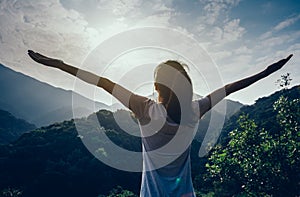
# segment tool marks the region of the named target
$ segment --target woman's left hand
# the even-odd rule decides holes
[[[268,75],[282,68],[290,59],[293,55],[292,54],[290,55],[286,58],[285,59],[281,59],[281,60],[277,62],[272,64],[273,65],[268,66],[266,70],[265,71],[267,75]]]

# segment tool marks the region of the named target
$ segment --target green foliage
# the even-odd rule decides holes
[[[259,128],[253,120],[249,119],[247,115],[241,115],[238,121],[239,127],[231,132],[229,136],[230,138],[229,143],[223,146],[217,146],[210,156],[209,161],[206,165],[208,172],[206,176],[206,180],[213,182],[214,190],[217,196],[294,196],[299,195],[300,181],[300,143],[299,118],[300,110],[299,99],[294,99],[290,101],[284,97],[280,97],[274,104],[274,109],[277,114],[277,121],[279,128],[273,131],[268,131],[263,128]]]
[[[278,85],[279,88],[286,88],[291,84],[289,83],[293,80],[290,78],[290,73],[286,73],[285,75],[281,75],[281,78],[276,81],[275,84]]]
[[[291,100],[300,98],[300,86],[294,86],[293,88],[287,89],[283,89],[267,97],[263,97],[258,99],[255,104],[249,106],[245,106],[240,109],[240,112],[231,117],[224,125],[219,141],[222,145],[226,145],[230,139],[229,136],[229,132],[230,132],[238,127],[238,120],[241,115],[246,114],[248,115],[250,119],[254,120],[256,124],[259,128],[263,128],[268,131],[272,131],[272,133],[277,132],[281,127],[278,122],[276,117],[278,113],[275,111],[273,106],[276,101],[278,101],[281,96],[283,96]]]
[[[0,197],[18,197],[22,196],[22,191],[18,189],[14,188],[7,188],[3,190],[0,192]]]
[[[103,145],[107,142],[101,138],[100,132],[105,133],[109,138],[120,146],[129,148],[137,151],[141,148],[139,139],[133,136],[129,136],[126,132],[122,132],[113,119],[113,113],[103,110],[94,114],[87,118],[78,119],[81,125],[84,129],[79,136],[75,126],[74,120],[57,123],[24,134],[15,142],[9,145],[0,146],[0,191],[8,187],[15,188],[13,187],[22,188],[24,197],[45,196],[96,196],[100,193],[107,193],[116,185],[120,185],[124,188],[128,189],[137,193],[139,191],[140,181],[139,173],[133,173],[116,170],[107,166],[95,158],[86,148],[82,142],[82,137],[93,144],[96,148],[89,150],[105,156],[109,156]],[[102,127],[101,128],[92,121],[93,118],[98,118]]]
[[[127,111],[121,110],[113,113],[105,110],[102,110],[85,118],[53,124],[49,126],[40,128],[28,133],[24,134],[15,142],[9,145],[0,146],[0,191],[8,187],[15,188],[22,188],[22,196],[26,197],[79,196],[96,196],[100,194],[106,194],[110,196],[134,196],[139,193],[141,177],[141,173],[128,172],[117,170],[106,165],[94,157],[90,152],[94,153],[103,157],[110,157],[111,151],[107,150],[104,144],[108,142],[100,136],[104,134],[108,136],[114,143],[129,150],[140,152],[141,148],[140,138],[130,135],[121,129],[115,121],[114,116],[118,118],[122,125],[127,124],[128,128],[132,132],[139,132],[138,124],[132,126],[131,114]],[[193,174],[200,174],[204,169],[204,164],[197,155],[200,146],[199,142],[194,141],[192,149],[192,161],[195,165],[191,166]],[[89,142],[92,146],[88,151],[82,141]],[[76,130],[77,126],[82,126],[82,132],[78,133]],[[117,161],[127,163],[127,160],[121,158]],[[116,188],[112,190],[116,185],[120,185],[123,189]],[[75,121],[80,124],[75,126]],[[99,127],[98,120],[101,126]]]
[[[195,193],[197,197],[214,197],[215,195],[215,193],[214,192],[210,192],[206,194],[198,191],[196,190],[195,189]]]
[[[117,186],[117,187],[111,190],[109,194],[110,195],[104,196],[106,195],[100,195],[97,197],[137,197],[137,195],[132,192],[128,190],[124,190],[121,186]]]

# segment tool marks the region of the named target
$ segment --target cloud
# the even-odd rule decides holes
[[[1,35],[2,48],[7,48],[0,53],[1,57],[6,56],[5,62],[22,62],[26,55],[24,52],[28,48],[38,49],[50,55],[64,58],[64,60],[73,63],[80,63],[87,53],[102,40],[112,35],[127,29],[129,27],[151,25],[182,27],[174,18],[182,10],[175,10],[172,6],[174,2],[170,0],[166,1],[158,0],[153,1],[129,0],[116,1],[110,0],[82,0],[72,1],[68,0],[54,1],[41,1],[37,2],[28,0],[14,2],[6,0],[1,2],[1,11],[2,15],[0,35]],[[218,26],[209,29],[206,34],[221,44],[234,41],[240,38],[246,30],[239,25],[239,18],[232,20],[228,20]],[[220,12],[224,12],[237,4],[239,0],[231,0],[205,1],[201,0],[200,3],[205,4],[204,9],[205,15],[217,18]],[[13,54],[20,54],[24,54],[16,58]]]
[[[13,57],[11,58],[6,58],[6,62],[14,62],[23,60],[24,56],[19,56],[19,53],[24,53],[29,48],[43,51],[53,55],[58,55],[64,57],[77,63],[80,62],[80,57],[85,56],[84,51],[90,49],[98,35],[97,31],[89,27],[87,23],[79,13],[73,10],[66,10],[56,1],[41,1],[37,2],[33,1],[8,1],[1,1],[1,12],[0,33],[2,36],[2,43],[0,53],[1,57]],[[12,51],[13,54],[8,54],[7,50]]]
[[[241,1],[238,0],[199,0],[200,3],[204,6],[203,8],[204,14],[203,18],[203,22],[209,25],[213,25],[216,24],[220,16],[221,16],[225,13],[230,9],[235,6]]]
[[[240,0],[199,0],[200,4],[200,9],[202,6],[202,11],[195,14],[201,15],[194,18],[198,18],[195,23],[194,32],[197,34],[201,41],[203,40],[208,41],[208,47],[221,48],[233,42],[237,41],[242,38],[245,33],[246,33],[246,29],[240,25],[240,19],[236,18],[232,19],[229,15],[231,9],[239,4]]]
[[[294,32],[288,33],[276,36],[272,36],[260,41],[256,48],[258,49],[256,50],[262,50],[270,52],[276,48],[274,47],[286,46],[292,44],[294,44],[300,37],[300,31],[296,31]]]
[[[296,16],[292,18],[287,19],[281,22],[277,25],[274,27],[275,32],[276,31],[279,31],[292,25],[300,19],[300,15],[299,15],[297,16]]]
[[[240,19],[235,19],[226,21],[221,25],[216,25],[212,27],[205,28],[205,32],[201,32],[201,36],[198,36],[204,38],[205,40],[209,40],[209,42],[207,46],[208,48],[213,50],[217,49],[217,48],[221,50],[234,42],[237,42],[241,40],[246,32],[246,30],[244,27],[240,26]]]
[[[61,0],[63,6],[67,9],[73,9],[83,14],[83,15],[88,22],[90,26],[103,30],[112,25],[118,23],[122,23],[131,26],[137,24],[141,24],[141,21],[149,17],[154,17],[158,15],[164,15],[173,11],[171,7],[172,3],[172,0],[165,1],[161,0],[150,1],[144,0],[79,0],[75,1],[69,0]],[[157,18],[159,24],[159,18]]]
[[[246,30],[242,27],[240,25],[240,19],[235,19],[230,21],[224,25],[224,34],[223,36],[225,40],[229,41],[233,41],[237,40],[242,37]]]
[[[300,19],[300,14],[291,18],[285,19],[287,20],[282,21],[279,23],[269,31],[266,32],[260,36],[261,41],[262,40],[272,37],[274,33],[278,32],[287,28],[291,26],[295,23]]]
[[[269,1],[270,2],[263,3],[261,6],[262,9],[264,14],[265,14],[269,13],[272,9],[273,8],[273,4]]]
[[[72,89],[74,78],[66,74],[54,69],[50,69],[36,64],[27,56],[27,49],[33,49],[53,57],[62,58],[66,62],[76,65],[80,65],[85,56],[97,42],[99,35],[98,31],[88,26],[88,24],[81,14],[73,10],[67,10],[57,1],[41,1],[19,0],[16,1],[4,0],[0,2],[0,33],[1,37],[0,51],[1,63],[13,69],[42,81],[48,82],[55,86],[63,87],[67,89]]]
[[[79,65],[90,51],[102,41],[122,31],[137,27],[150,26],[161,26],[174,28],[188,35],[192,34],[197,40],[203,44],[224,73],[225,82],[241,76],[247,71],[254,71],[259,67],[252,66],[264,62],[263,57],[272,58],[276,50],[281,50],[288,45],[294,46],[292,50],[299,51],[293,44],[298,42],[300,34],[297,30],[289,31],[290,27],[299,21],[300,15],[289,18],[277,24],[262,36],[253,34],[250,41],[247,36],[253,31],[248,32],[245,21],[241,20],[237,14],[232,15],[233,8],[239,5],[240,0],[204,0],[190,1],[158,0],[149,1],[145,0],[55,0],[48,1],[20,0],[13,1],[2,0],[0,4],[0,56],[3,63],[16,70],[32,76],[38,79],[66,89],[72,89],[74,78],[69,77],[60,72],[38,66],[27,57],[26,50],[30,48],[43,52],[48,55],[64,59],[68,63]],[[179,43],[178,47],[185,45]],[[54,75],[57,79],[53,81]]]

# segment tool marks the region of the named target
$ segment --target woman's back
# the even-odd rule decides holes
[[[143,115],[139,117],[142,138],[143,158],[143,172],[140,196],[179,196],[195,196],[191,176],[190,149],[190,144],[193,139],[198,126],[199,112],[199,104],[203,105],[203,102],[207,102],[207,99],[198,100],[193,102],[194,118],[190,120],[190,124],[178,124],[172,121],[167,115],[164,105],[150,100],[144,101],[145,105],[136,105],[143,108],[138,110],[132,103],[132,109],[139,111],[143,111]]]

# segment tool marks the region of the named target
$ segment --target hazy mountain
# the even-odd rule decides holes
[[[0,100],[0,109],[8,111],[14,115],[38,126],[47,125],[55,122],[59,122],[73,118],[72,99],[72,94],[75,94],[76,102],[76,113],[79,116],[86,116],[100,109],[110,109],[110,107],[102,103],[93,101],[82,96],[76,93],[59,88],[56,88],[46,83],[41,82],[35,79],[18,72],[12,70],[0,64],[0,89],[1,93]],[[95,106],[95,109],[88,106]]]
[[[244,106],[243,104],[237,101],[235,101],[228,99],[224,99],[222,104],[220,104],[216,105],[213,109],[221,115],[225,115],[226,120],[228,119],[237,112],[238,112],[240,108]],[[199,99],[203,97],[203,96],[196,94],[194,94],[193,97],[194,100]],[[223,104],[225,105],[222,105]]]
[[[29,123],[24,120],[16,118],[13,115],[6,111],[0,110],[0,144],[4,144],[12,142],[16,140],[24,133],[35,129],[36,128],[35,125]]]
[[[0,109],[8,111],[14,115],[38,126],[44,126],[52,123],[70,119],[73,118],[73,109],[78,117],[88,116],[91,113],[102,109],[114,110],[125,107],[120,104],[115,104],[112,106],[108,106],[100,102],[95,102],[69,90],[54,87],[46,83],[41,82],[33,78],[12,70],[0,64],[0,89],[1,93],[0,102]],[[226,115],[226,119],[238,111],[242,104],[231,100],[226,100],[227,104]],[[76,108],[72,109],[72,93],[76,101]],[[219,113],[224,114],[224,112],[218,110],[218,108],[215,108]],[[199,99],[200,96],[196,95]]]

